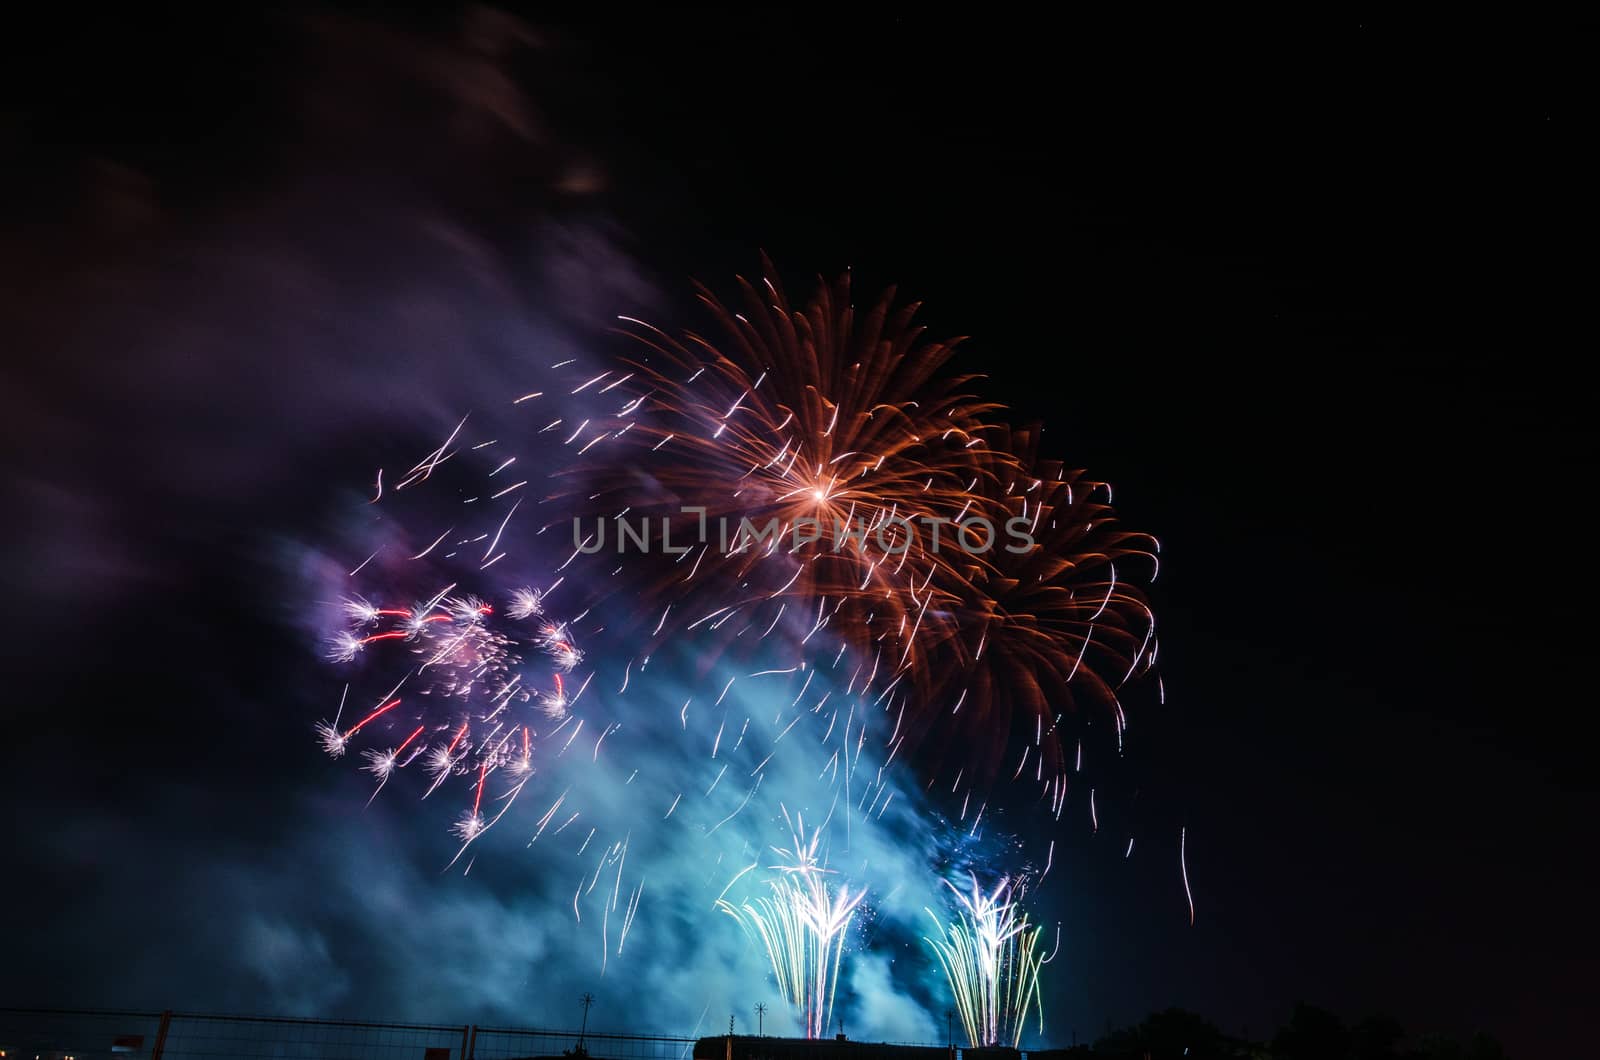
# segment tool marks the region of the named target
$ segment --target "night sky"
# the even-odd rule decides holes
[[[1046,452],[1113,482],[1122,521],[1161,536],[1164,568],[1150,595],[1160,620],[1166,705],[1137,715],[1140,854],[1065,818],[1051,900],[1067,941],[1046,989],[1050,1042],[1086,1039],[1170,1005],[1195,1009],[1231,1033],[1269,1034],[1302,998],[1352,1017],[1385,1010],[1411,1029],[1495,1033],[1515,1056],[1547,1055],[1579,1038],[1600,972],[1589,870],[1596,724],[1583,680],[1588,471],[1577,440],[1594,209],[1582,157],[1593,128],[1568,33],[1335,21],[1157,26],[831,12],[507,20],[455,10],[379,17],[349,7],[200,23],[156,15],[18,24],[4,98],[4,421],[6,730],[0,781],[9,816],[0,933],[13,944],[0,976],[5,1002],[560,1024],[583,988],[613,1003],[602,1025],[686,1032],[674,1012],[627,1014],[627,968],[530,984],[502,929],[526,898],[512,842],[465,877],[442,873],[436,824],[366,800],[364,779],[318,755],[309,730],[340,689],[299,616],[307,549],[394,454],[426,451],[464,410],[514,394],[528,364],[608,353],[616,313],[693,326],[692,279],[723,287],[771,254],[793,291],[850,267],[861,291],[896,283],[934,333],[971,335],[957,359],[1024,423],[1043,421]],[[448,943],[396,941],[395,920],[438,925]],[[1198,919],[1190,927],[1176,856],[1183,827]],[[908,1011],[883,1025],[924,1041],[943,1029]],[[356,897],[382,880],[389,906]]]

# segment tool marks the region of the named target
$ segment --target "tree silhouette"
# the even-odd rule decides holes
[[[1275,1060],[1346,1060],[1350,1053],[1350,1037],[1337,1014],[1303,1003],[1296,1004],[1289,1021],[1278,1033],[1272,1042],[1271,1053]]]
[[[1377,1014],[1368,1017],[1353,1026],[1350,1033],[1350,1047],[1349,1056],[1354,1060],[1398,1060],[1400,1043],[1404,1036],[1404,1030],[1397,1020],[1387,1015]]]
[[[1095,1045],[1095,1053],[1116,1056],[1185,1057],[1194,1060],[1231,1057],[1235,1055],[1227,1039],[1218,1028],[1197,1014],[1179,1008],[1172,1008],[1151,1015],[1137,1026],[1111,1033]]]

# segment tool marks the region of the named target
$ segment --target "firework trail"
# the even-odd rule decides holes
[[[1001,431],[992,437],[1011,456],[980,477],[970,500],[996,527],[1018,520],[1034,543],[1028,548],[997,547],[971,557],[959,585],[950,585],[947,620],[923,623],[927,666],[920,685],[945,691],[939,703],[949,709],[943,725],[913,730],[924,741],[917,749],[928,768],[963,769],[974,782],[1025,775],[1042,786],[1054,809],[1065,790],[1068,767],[1061,737],[1063,716],[1086,704],[1109,719],[1120,751],[1127,720],[1117,693],[1126,683],[1153,668],[1158,650],[1154,618],[1137,579],[1157,569],[1158,543],[1151,536],[1121,529],[1109,502],[1110,486],[1037,455],[1038,431]]]
[[[803,820],[797,820],[790,849],[773,848],[782,860],[770,869],[779,875],[767,882],[771,893],[736,905],[719,896],[715,906],[733,917],[766,950],[780,991],[800,1016],[808,1038],[820,1038],[830,1022],[839,970],[849,925],[866,894],[851,894],[848,886],[831,887],[826,877],[832,873],[820,863],[817,853],[822,836],[820,827],[806,840]]]
[[[510,786],[497,796],[509,804],[534,768],[533,755],[540,730],[569,717],[563,677],[582,657],[565,625],[543,621],[538,592],[527,588],[512,592],[505,610],[516,624],[494,627],[495,607],[476,595],[448,595],[449,587],[428,600],[404,606],[382,606],[356,594],[340,602],[346,624],[330,638],[326,653],[331,661],[348,665],[369,652],[399,652],[410,665],[407,673],[378,707],[346,729],[336,720],[315,726],[320,745],[331,757],[340,757],[367,725],[380,721],[383,733],[407,732],[398,743],[364,750],[365,769],[378,780],[374,797],[396,772],[418,762],[431,779],[424,798],[451,777],[472,778],[472,803],[452,828],[465,848],[493,823],[483,815],[485,793],[493,774],[509,778]],[[543,690],[530,687],[527,656],[534,651],[546,657]]]
[[[316,728],[323,749],[334,758],[358,747],[377,794],[409,768],[425,774],[414,787],[426,798],[453,780],[463,805],[450,830],[459,844],[452,865],[528,791],[545,807],[527,844],[571,844],[581,867],[570,893],[573,922],[598,938],[600,970],[621,954],[642,909],[652,859],[682,853],[666,841],[685,829],[709,851],[727,852],[755,839],[754,812],[767,796],[832,799],[828,821],[790,854],[787,894],[806,931],[824,936],[831,971],[823,984],[808,978],[810,994],[830,996],[859,894],[835,897],[815,859],[819,837],[831,820],[845,837],[866,812],[881,813],[891,797],[883,771],[869,768],[867,686],[860,665],[824,635],[813,639],[812,651],[726,675],[709,693],[681,698],[674,674],[691,668],[699,647],[697,636],[682,632],[657,653],[616,665],[579,715],[574,707],[593,677],[585,650],[597,646],[615,654],[619,637],[599,641],[601,609],[578,602],[573,618],[550,613],[555,589],[577,599],[582,580],[560,574],[540,589],[493,577],[522,563],[494,564],[518,543],[515,500],[483,506],[508,458],[475,456],[482,445],[458,427],[446,444],[434,450],[379,501],[378,521],[424,520],[430,528],[397,548],[392,532],[357,570],[339,576],[345,596],[330,608],[334,626],[323,648],[328,661],[386,690],[371,710],[340,715]],[[473,518],[440,513],[439,496],[458,498]],[[675,754],[663,740],[681,739],[680,753],[702,738],[709,755]],[[657,711],[665,687],[672,691],[671,711]],[[392,508],[415,498],[422,514]],[[775,636],[768,647],[787,652]]]
[[[946,925],[930,910],[926,911],[940,929],[939,938],[924,938],[937,957],[949,984],[971,1047],[1005,1045],[1018,1048],[1030,1006],[1037,1012],[1041,1034],[1044,1029],[1039,977],[1042,968],[1054,955],[1046,958],[1041,951],[1042,928],[1032,925],[1009,894],[1009,880],[1002,879],[991,894],[985,894],[974,875],[967,895],[945,880],[958,901],[957,919]]]
[[[913,644],[914,619],[929,599],[931,574],[943,553],[927,547],[920,519],[945,519],[962,508],[993,406],[967,394],[970,376],[940,377],[957,343],[924,342],[912,320],[916,305],[895,309],[892,289],[859,315],[853,306],[848,276],[820,288],[805,306],[793,306],[770,270],[756,285],[740,280],[742,312],[728,307],[702,287],[700,296],[722,333],[717,341],[691,332],[679,338],[629,319],[630,331],[651,353],[628,363],[626,397],[608,428],[618,443],[605,466],[583,471],[587,507],[596,517],[592,545],[603,546],[606,525],[617,542],[626,520],[665,521],[672,541],[688,551],[639,575],[661,604],[655,639],[706,624],[728,644],[747,632],[768,630],[784,612],[804,618],[803,633],[827,627],[859,650],[896,645],[895,665]]]
[[[410,470],[374,478],[362,506],[380,520],[416,497],[427,532],[352,549],[328,660],[385,677],[371,706],[317,726],[320,745],[334,758],[357,746],[378,791],[409,767],[421,770],[424,799],[452,780],[461,792],[457,857],[504,816],[534,777],[546,788],[530,843],[571,843],[585,863],[571,902],[573,919],[600,935],[600,965],[619,955],[644,898],[644,873],[625,885],[624,867],[646,865],[681,828],[728,848],[775,805],[815,803],[794,779],[808,769],[830,810],[817,830],[797,822],[762,894],[714,903],[757,939],[809,1035],[825,1030],[860,893],[836,883],[817,855],[825,831],[850,849],[851,828],[881,818],[895,800],[894,761],[922,768],[974,838],[984,823],[990,784],[1027,776],[1059,819],[1069,770],[1060,733],[1064,714],[1083,704],[1103,708],[1120,743],[1126,720],[1118,690],[1155,666],[1154,622],[1136,578],[1152,575],[1155,541],[1118,528],[1106,485],[1038,455],[1036,435],[992,423],[1000,408],[970,395],[974,379],[945,371],[957,343],[926,342],[891,290],[858,315],[845,276],[797,307],[771,277],[741,285],[739,312],[701,290],[719,336],[671,336],[634,320],[629,329],[647,351],[607,371],[592,369],[507,400],[538,452],[514,454],[499,439],[473,439],[464,419]],[[1039,933],[999,889],[985,897],[975,883],[959,918],[934,942],[974,1043],[1018,1039],[1028,1004],[1038,1005]],[[626,762],[602,798],[588,782],[549,784],[561,758],[601,778],[608,759]],[[551,531],[539,556],[508,559],[525,531]],[[799,687],[781,706],[749,694],[758,680]],[[573,710],[594,677],[585,650],[609,664],[582,716]],[[622,547],[629,526],[648,526],[650,547]],[[1022,527],[1031,543],[1013,550],[994,528]],[[687,692],[662,671],[698,671]],[[976,517],[992,528],[973,537],[959,528]],[[563,616],[547,613],[559,587]]]
[[[390,477],[392,486],[364,500],[367,525],[388,528],[377,549],[345,575],[324,642],[324,657],[359,680],[378,678],[389,688],[371,711],[346,727],[339,716],[314,727],[320,746],[332,757],[341,757],[356,740],[365,743],[363,769],[376,779],[374,797],[393,779],[411,767],[426,775],[417,786],[426,799],[454,778],[465,787],[462,810],[450,829],[460,842],[457,857],[506,813],[537,769],[542,744],[561,746],[557,737],[565,727],[575,735],[583,723],[570,712],[583,680],[573,673],[585,660],[569,624],[547,615],[548,590],[493,581],[494,568],[507,556],[522,498],[496,476],[515,462],[482,451],[496,443],[471,441],[463,418],[441,443],[403,474]],[[395,540],[412,519],[432,525],[411,544]],[[441,514],[439,497],[453,492],[460,510]],[[482,596],[461,589],[465,583],[489,587]]]
[[[704,667],[731,649],[746,657],[775,636],[803,645],[830,633],[870,670],[859,686],[889,720],[889,751],[913,761],[930,779],[955,780],[952,795],[971,810],[983,806],[997,781],[1028,779],[1057,818],[1066,802],[1069,774],[1061,736],[1068,715],[1091,706],[1121,750],[1128,719],[1119,692],[1154,667],[1159,645],[1141,583],[1157,570],[1157,542],[1118,526],[1108,485],[1038,454],[1038,430],[1016,431],[994,421],[1001,408],[970,395],[975,378],[945,372],[958,342],[927,342],[912,321],[917,304],[895,309],[892,288],[861,314],[852,306],[848,274],[797,306],[767,267],[758,282],[739,281],[737,310],[701,287],[700,299],[717,324],[712,338],[689,331],[678,337],[631,319],[628,330],[649,352],[578,387],[613,392],[619,408],[611,417],[589,417],[577,433],[603,440],[563,493],[585,512],[573,555],[594,551],[610,575],[623,574],[630,599],[653,602],[638,614],[640,659],[675,637],[694,635]],[[654,555],[637,555],[640,535],[654,540]]]

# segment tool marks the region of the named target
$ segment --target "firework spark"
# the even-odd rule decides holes
[[[680,556],[640,575],[671,607],[655,630],[657,640],[704,623],[730,640],[749,630],[770,630],[785,607],[813,613],[812,630],[826,626],[858,649],[873,650],[885,639],[910,651],[914,616],[925,607],[931,572],[944,554],[927,546],[926,520],[946,521],[963,507],[992,406],[967,393],[972,376],[940,376],[958,342],[922,342],[913,304],[896,310],[892,288],[859,316],[851,303],[849,276],[824,286],[803,306],[792,305],[771,272],[756,285],[740,280],[743,311],[734,311],[702,287],[701,298],[722,332],[717,341],[690,332],[679,340],[638,321],[628,320],[652,355],[630,363],[630,395],[608,426],[617,442],[600,467],[585,467],[585,483],[601,482],[588,501],[599,518],[588,540],[602,550],[608,524],[619,547],[627,519],[663,528]]]
[[[390,646],[410,660],[412,666],[393,691],[413,692],[414,712],[405,719],[415,725],[398,745],[365,749],[363,769],[378,781],[373,797],[400,770],[420,759],[431,780],[424,794],[431,794],[451,776],[475,776],[473,806],[451,829],[464,844],[470,844],[499,817],[487,819],[480,813],[489,776],[501,771],[513,780],[512,792],[533,772],[534,719],[518,719],[519,709],[532,706],[545,717],[565,716],[567,706],[562,675],[583,660],[565,625],[543,624],[532,630],[494,625],[495,607],[475,594],[450,595],[450,586],[425,602],[406,606],[380,606],[361,596],[348,596],[339,606],[349,626],[334,633],[329,656],[347,664],[373,645]],[[394,711],[403,701],[392,693],[377,709],[347,729],[323,721],[316,726],[318,741],[328,755],[340,758],[363,728],[381,718],[393,729]],[[538,591],[524,588],[511,593],[505,613],[524,622],[543,612]],[[526,657],[529,648],[550,655],[554,665],[545,689],[531,687]]]
[[[866,894],[851,894],[848,886],[831,887],[827,878],[831,873],[817,857],[822,835],[820,827],[806,840],[803,820],[796,822],[790,849],[775,849],[781,861],[770,868],[778,874],[767,883],[771,893],[736,905],[719,896],[715,906],[731,916],[766,949],[780,991],[801,1017],[808,1038],[820,1037],[830,1022],[837,980],[849,925]]]
[[[998,547],[970,556],[965,569],[941,571],[961,579],[946,586],[947,613],[922,625],[927,665],[919,671],[917,684],[946,715],[942,722],[913,727],[914,748],[930,771],[964,769],[968,781],[983,786],[999,777],[1029,777],[1057,801],[1065,790],[1068,761],[1063,749],[1062,723],[1066,715],[1086,705],[1109,717],[1119,750],[1127,721],[1117,694],[1124,684],[1155,665],[1155,621],[1136,576],[1155,570],[1159,545],[1151,536],[1121,529],[1110,503],[1107,485],[1037,454],[1038,432],[1001,430],[993,435],[997,450],[1014,454],[980,477],[970,500],[992,525],[1025,528],[1032,544]]]
[[[826,1030],[850,928],[865,895],[840,882],[818,851],[832,820],[848,852],[851,824],[880,819],[897,797],[892,772],[915,762],[974,839],[997,819],[985,788],[999,778],[1040,786],[1057,819],[1067,794],[1061,720],[1088,705],[1110,717],[1119,748],[1127,719],[1118,692],[1154,666],[1157,641],[1139,579],[1154,576],[1155,540],[1119,528],[1107,486],[1038,454],[1038,434],[998,425],[999,407],[972,396],[974,378],[947,370],[957,342],[924,342],[911,305],[897,308],[892,290],[857,314],[847,275],[796,306],[771,277],[741,285],[738,311],[700,291],[718,327],[715,339],[628,322],[648,351],[605,372],[598,364],[508,402],[519,407],[555,393],[575,407],[543,412],[526,433],[542,451],[509,454],[510,435],[472,445],[464,424],[371,501],[383,518],[414,498],[425,505],[425,531],[379,547],[350,574],[324,654],[344,667],[406,675],[355,724],[319,723],[317,740],[333,758],[356,746],[379,789],[419,761],[424,799],[454,779],[464,801],[451,828],[463,852],[505,815],[526,784],[545,785],[556,768],[601,770],[640,753],[638,732],[662,739],[643,714],[600,716],[625,702],[672,715],[669,739],[700,740],[706,775],[650,779],[650,746],[616,790],[626,799],[650,785],[660,798],[628,820],[561,792],[529,841],[565,834],[599,863],[580,880],[571,913],[601,935],[601,967],[629,934],[644,888],[622,883],[628,827],[680,828],[697,813],[701,837],[735,833],[771,806],[780,768],[792,775],[810,724],[822,753],[806,769],[833,798],[823,826],[809,833],[799,819],[757,896],[714,902],[759,943],[809,1036]],[[945,970],[972,1044],[1018,1043],[1030,1006],[1039,1011],[1040,937],[1006,879],[986,894],[975,879],[929,945]],[[564,497],[575,504],[543,524],[560,555],[508,558],[541,505]],[[792,678],[800,693],[753,727],[747,682]],[[715,678],[665,702],[656,683],[663,656]],[[461,471],[481,478],[449,497],[464,506],[438,511],[438,484]],[[588,683],[586,648],[613,667],[578,714]],[[654,548],[622,547],[637,526],[648,527]],[[599,909],[589,897],[604,875],[611,893]],[[564,515],[582,514],[568,554]]]
[[[900,689],[879,704],[896,712],[895,736],[926,773],[963,776],[976,806],[1002,774],[1038,784],[1057,814],[1066,792],[1060,722],[1081,704],[1109,712],[1119,747],[1127,721],[1117,691],[1155,665],[1155,623],[1137,579],[1154,575],[1156,540],[1119,528],[1106,484],[1038,455],[1038,430],[1016,431],[994,421],[1001,408],[970,395],[975,377],[944,372],[959,342],[926,342],[913,320],[918,304],[896,308],[892,289],[858,315],[846,275],[796,306],[766,264],[759,282],[739,281],[738,310],[701,288],[699,297],[718,325],[714,338],[688,332],[678,338],[629,317],[630,332],[650,350],[617,374],[624,398],[613,418],[585,420],[611,440],[573,470],[591,517],[573,544],[627,574],[630,594],[652,593],[660,607],[640,612],[642,655],[687,632],[702,638],[705,665],[736,642],[748,654],[775,632],[806,642],[825,630],[872,663],[865,684]],[[655,555],[616,557],[644,535],[654,535]]]
[[[1009,894],[1009,880],[1002,879],[991,894],[985,894],[974,875],[967,895],[945,880],[957,900],[957,919],[947,924],[931,911],[926,911],[940,929],[939,938],[925,938],[945,973],[971,1047],[1004,1045],[1018,1048],[1030,1006],[1037,1012],[1041,1033],[1043,1021],[1039,972],[1048,959],[1040,951],[1042,928],[1032,925]]]

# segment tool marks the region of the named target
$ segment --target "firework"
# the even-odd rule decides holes
[[[1036,1011],[1042,1033],[1043,1019],[1039,980],[1042,966],[1055,956],[1045,957],[1041,951],[1042,928],[1032,925],[1009,894],[1009,880],[1002,879],[991,894],[985,894],[974,875],[969,895],[945,881],[958,901],[957,920],[945,925],[931,910],[926,911],[940,930],[938,938],[924,938],[936,955],[947,979],[971,1047],[1002,1045],[1019,1046],[1030,1006]]]
[[[1138,581],[1156,570],[1158,544],[1151,536],[1122,529],[1110,504],[1110,487],[1076,470],[1037,457],[1037,431],[1000,431],[994,438],[1016,461],[994,466],[995,475],[981,477],[972,499],[996,527],[1016,519],[1033,543],[1027,547],[1005,545],[972,556],[946,594],[951,612],[923,625],[928,665],[919,682],[948,714],[943,724],[918,727],[928,766],[961,769],[972,782],[1025,776],[1042,785],[1056,810],[1064,796],[1068,767],[1061,737],[1063,717],[1083,704],[1099,708],[1109,717],[1120,748],[1127,719],[1118,695],[1122,685],[1154,666],[1157,650],[1154,618]]]
[[[928,520],[947,522],[964,508],[974,475],[991,471],[974,460],[994,407],[968,394],[971,377],[940,375],[959,342],[922,342],[915,304],[896,309],[892,288],[862,314],[853,308],[848,275],[819,289],[803,307],[793,306],[770,273],[757,284],[740,281],[743,309],[736,312],[702,287],[700,298],[720,326],[717,340],[690,333],[678,339],[633,320],[634,335],[652,352],[628,363],[626,395],[608,429],[617,442],[598,465],[583,468],[589,506],[599,517],[584,534],[583,548],[606,549],[606,526],[619,550],[626,525],[666,527],[652,535],[682,550],[641,575],[662,602],[652,637],[703,627],[730,640],[750,631],[760,640],[786,611],[806,637],[826,627],[860,650],[896,648],[888,673],[914,650],[915,619],[926,606],[932,573],[944,554],[928,546]]]
[[[848,886],[832,887],[827,878],[831,873],[817,858],[822,832],[818,829],[806,840],[803,820],[796,825],[791,848],[777,851],[781,863],[771,867],[778,875],[767,883],[771,894],[735,905],[719,897],[715,905],[734,918],[766,951],[781,993],[799,1014],[808,1038],[820,1037],[831,1020],[836,984],[848,928],[865,893],[851,894]]]
[[[910,761],[945,782],[976,837],[992,780],[1028,777],[1060,816],[1069,764],[1060,726],[1075,707],[1104,709],[1120,742],[1126,722],[1119,689],[1155,665],[1154,623],[1138,580],[1153,575],[1155,541],[1119,528],[1106,485],[1038,455],[1036,432],[1010,431],[950,363],[956,343],[927,342],[891,290],[858,314],[845,276],[796,306],[771,277],[741,284],[738,309],[700,290],[717,332],[674,336],[630,320],[645,351],[606,371],[597,366],[549,389],[569,404],[542,412],[527,433],[541,451],[512,455],[499,440],[472,441],[460,422],[441,445],[369,500],[379,522],[435,479],[422,513],[427,528],[397,554],[388,540],[353,550],[326,655],[341,666],[386,672],[387,694],[316,729],[324,751],[338,758],[353,749],[378,790],[410,769],[424,773],[423,798],[452,782],[463,803],[451,828],[463,851],[501,819],[529,783],[546,787],[533,842],[571,844],[589,863],[573,891],[572,916],[600,936],[602,964],[620,954],[644,889],[622,883],[631,835],[636,867],[655,854],[666,831],[690,826],[706,841],[742,832],[778,798],[820,806],[799,784],[832,792],[823,826],[810,832],[798,821],[758,895],[714,902],[758,942],[808,1035],[827,1028],[850,928],[864,895],[839,881],[817,852],[832,821],[848,851],[852,827],[881,818],[901,788],[893,773]],[[989,895],[974,881],[954,920],[929,941],[952,984],[972,1043],[1018,1042],[1029,1006],[1039,1007],[1040,932],[1019,909],[1005,880]],[[506,560],[543,505],[546,555]],[[582,716],[573,707],[588,686],[586,649],[609,664]],[[703,776],[651,776],[687,760],[660,745],[682,738]],[[480,476],[447,496],[463,506],[441,515],[437,480],[461,473]],[[768,704],[742,694],[756,678],[799,689]],[[659,674],[699,671],[664,698]],[[532,409],[542,389],[508,401]],[[587,776],[612,784],[599,799]],[[563,784],[549,785],[562,755]]]
[[[641,659],[671,637],[691,633],[718,651],[701,651],[704,665],[741,639],[745,653],[776,631],[804,644],[827,631],[867,662],[877,705],[895,718],[894,736],[930,775],[955,776],[964,804],[982,800],[995,780],[1029,776],[1058,815],[1067,789],[1060,723],[1081,704],[1105,709],[1120,742],[1126,719],[1118,688],[1155,664],[1154,620],[1138,582],[1154,571],[1155,539],[1119,528],[1106,484],[1037,455],[1038,431],[1013,431],[992,421],[1001,408],[970,395],[974,378],[945,371],[958,342],[923,342],[914,304],[895,309],[892,289],[859,315],[850,302],[849,276],[822,285],[804,306],[793,306],[769,269],[756,284],[741,280],[737,311],[701,287],[700,298],[719,326],[714,339],[690,332],[678,339],[634,320],[631,332],[651,351],[576,388],[620,392],[614,419],[585,422],[575,437],[599,430],[606,442],[580,470],[592,519],[580,522],[579,551],[594,550],[654,607],[641,613]],[[643,527],[658,547],[656,555],[619,557],[626,526]]]
[[[347,624],[331,637],[327,654],[332,661],[349,664],[369,651],[401,652],[411,667],[379,706],[346,729],[337,719],[316,724],[320,744],[331,757],[341,757],[358,734],[376,722],[385,734],[405,734],[398,742],[364,749],[365,770],[377,780],[374,797],[397,772],[420,760],[430,779],[424,798],[453,776],[472,777],[472,804],[451,829],[466,847],[499,817],[485,818],[482,807],[491,775],[504,774],[512,783],[500,796],[508,805],[534,768],[532,760],[538,729],[548,719],[565,719],[569,705],[562,676],[583,659],[565,625],[546,623],[523,629],[543,611],[537,591],[523,587],[510,593],[506,613],[523,621],[496,627],[494,605],[474,595],[452,595],[450,586],[424,602],[401,606],[383,606],[358,595],[347,596],[339,606]],[[528,684],[531,668],[525,664],[528,649],[537,649],[551,659],[548,688],[536,689]],[[521,714],[531,707],[539,716]]]

